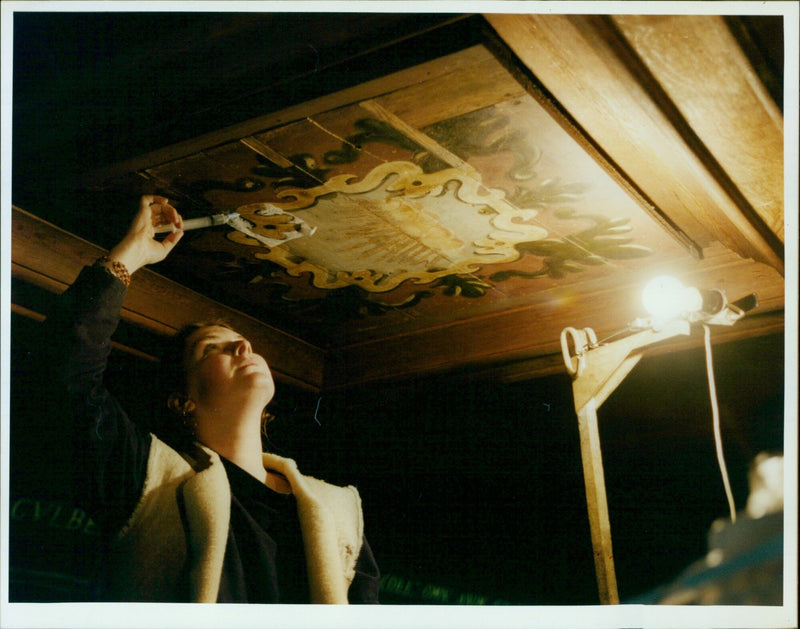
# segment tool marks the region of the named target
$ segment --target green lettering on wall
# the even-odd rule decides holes
[[[97,536],[100,532],[96,524],[83,509],[75,506],[66,501],[61,500],[39,499],[31,497],[23,497],[15,500],[11,505],[10,514],[11,520],[17,522],[29,522],[36,525],[44,525],[50,528],[62,529],[70,531],[76,531],[87,536]]]

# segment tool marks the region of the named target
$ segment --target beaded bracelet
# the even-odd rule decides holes
[[[116,260],[112,260],[107,256],[101,256],[95,263],[104,267],[110,273],[119,279],[127,288],[130,284],[131,280],[131,276],[124,264]]]

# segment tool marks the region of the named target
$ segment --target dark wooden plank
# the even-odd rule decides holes
[[[643,268],[641,272],[629,274],[622,283],[619,277],[581,282],[565,287],[555,287],[530,297],[528,303],[509,310],[457,321],[444,322],[421,331],[409,331],[386,338],[351,344],[330,352],[326,370],[326,386],[333,387],[405,377],[416,374],[442,372],[458,368],[489,372],[496,369],[498,376],[515,380],[560,372],[564,368],[553,356],[560,355],[560,333],[564,327],[593,328],[600,339],[621,329],[634,319],[645,314],[640,304],[641,291],[646,281],[655,274],[655,269]],[[769,266],[740,258],[719,244],[710,248],[702,261],[687,261],[671,266],[670,271],[688,285],[724,290],[731,302],[753,291],[759,296],[759,307],[732,327],[715,327],[712,339],[719,342],[783,331],[784,279]],[[675,340],[668,345],[674,351],[702,344],[702,335],[693,334],[692,338]]]

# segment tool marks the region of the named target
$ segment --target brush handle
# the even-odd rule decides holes
[[[231,218],[239,216],[237,213],[222,213],[204,217],[189,219],[183,221],[183,231],[198,229],[213,226],[226,224]],[[159,225],[154,228],[155,233],[162,233],[174,231],[174,226],[170,224],[165,225]]]

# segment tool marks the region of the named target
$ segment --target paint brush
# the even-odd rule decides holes
[[[316,227],[310,227],[298,218],[291,215],[295,229],[283,233],[280,238],[271,238],[255,231],[255,226],[245,219],[237,211],[227,213],[220,213],[203,217],[183,220],[183,231],[213,226],[226,225],[240,232],[257,241],[267,248],[276,247],[296,238],[313,235],[316,231]],[[262,216],[283,215],[287,213],[267,203],[261,203],[243,207]],[[155,233],[165,233],[175,231],[172,224],[155,226]]]
[[[238,213],[233,212],[231,213],[222,213],[196,218],[188,219],[183,221],[183,230],[186,231],[208,227],[228,224],[231,220],[239,217]],[[174,226],[170,224],[156,226],[154,229],[155,233],[162,233],[175,231]]]

